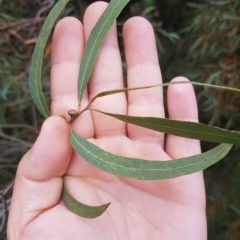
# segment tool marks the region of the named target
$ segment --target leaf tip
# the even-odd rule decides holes
[[[106,204],[105,205],[105,212],[110,205],[112,203],[110,202]]]

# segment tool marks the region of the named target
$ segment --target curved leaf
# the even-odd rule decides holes
[[[57,3],[53,8],[46,19],[46,20],[40,32],[32,57],[29,75],[29,86],[32,98],[37,107],[43,116],[46,118],[50,116],[50,113],[47,105],[46,100],[42,92],[41,78],[42,64],[43,55],[46,43],[55,22],[61,12],[69,0],[61,0],[57,2]]]
[[[95,218],[103,214],[110,204],[110,203],[99,206],[91,206],[81,203],[71,196],[69,192],[67,190],[65,186],[63,186],[63,190],[61,199],[64,203],[67,208],[74,213],[82,217],[87,218]]]
[[[100,97],[102,97],[114,94],[125,92],[138,90],[151,88],[168,86],[171,85],[186,84],[190,84],[200,86],[208,87],[217,89],[222,90],[227,90],[236,92],[240,92],[240,89],[223,86],[210,84],[194,82],[192,81],[179,81],[177,82],[171,82],[154,85],[145,86],[141,87],[128,88],[116,89],[105,91],[99,93],[91,99],[90,103],[91,103],[96,99]]]
[[[215,148],[207,152],[197,155],[189,157],[178,159],[166,161],[152,161],[135,158],[130,158],[118,156],[105,151],[93,144],[82,138],[75,133],[71,129],[70,134],[70,140],[73,147],[77,153],[81,156],[88,162],[98,168],[110,173],[120,176],[144,180],[152,180],[172,178],[184,175],[193,173],[204,169],[219,161],[221,159],[231,150],[232,144],[221,144]]]
[[[90,77],[97,57],[101,46],[103,42],[103,41],[112,25],[122,10],[130,0],[111,0],[106,9],[94,27],[91,33],[87,42],[85,50],[83,56],[80,68],[78,84],[78,98],[80,104],[82,97],[82,96]]]
[[[203,86],[217,89],[222,90],[227,90],[236,92],[240,92],[240,89],[223,86],[215,85],[211,84],[201,83],[189,81],[179,81],[177,82],[170,82],[161,84],[144,86],[140,87],[128,88],[115,89],[101,92],[97,94],[91,99],[89,103],[85,108],[81,110],[79,115],[83,113],[84,111],[89,110],[92,103],[98,98],[106,96],[124,92],[133,91],[138,90],[151,88],[169,86],[169,85],[186,84],[190,84],[199,86]]]
[[[199,123],[174,120],[164,118],[146,117],[131,116],[109,113],[94,109],[90,109],[115,118],[125,122],[153,130],[169,134],[187,138],[196,139],[209,142],[222,143],[228,143],[240,145],[240,132],[229,131],[227,130]]]

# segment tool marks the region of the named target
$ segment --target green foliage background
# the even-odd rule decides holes
[[[120,47],[124,58],[123,45],[121,38],[121,29],[125,20],[132,16],[139,15],[143,16],[151,22],[155,30],[160,62],[164,81],[168,82],[174,77],[179,75],[186,76],[191,80],[240,88],[240,0],[205,0],[197,1],[173,0],[132,0],[121,15],[118,22]],[[0,151],[0,189],[5,189],[14,176],[18,162],[23,154],[31,147],[39,132],[43,119],[33,105],[28,88],[28,69],[32,52],[36,38],[53,1],[28,0],[24,1],[17,0],[9,1],[1,0],[0,5]],[[212,240],[240,239],[240,149],[236,146],[224,160],[205,171],[205,177],[207,196],[208,238]],[[240,131],[240,98],[239,94],[204,88],[196,88],[199,110],[200,121],[233,130]],[[67,6],[61,17],[69,15],[82,19],[85,9],[94,0],[72,0]],[[49,74],[51,65],[50,61],[51,39],[45,51],[42,81],[45,94],[49,101]],[[203,143],[202,147],[204,151],[211,148],[213,144]],[[10,204],[11,192],[4,196]],[[3,214],[3,208],[0,204],[0,220]],[[0,239],[6,239],[4,233]]]

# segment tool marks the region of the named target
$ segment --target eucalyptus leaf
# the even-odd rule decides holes
[[[128,88],[115,89],[101,92],[96,95],[91,99],[89,103],[85,108],[80,111],[80,114],[87,110],[89,110],[91,105],[97,98],[106,96],[119,93],[125,92],[138,90],[151,88],[169,86],[169,85],[186,84],[190,84],[199,86],[203,86],[217,89],[222,90],[227,90],[236,92],[240,92],[240,89],[217,85],[203,83],[188,81],[180,81],[176,82],[170,82],[161,84],[144,86],[140,87]]]
[[[70,129],[70,140],[73,147],[77,153],[81,156],[89,163],[100,169],[105,171],[119,176],[126,177],[143,180],[150,180],[165,179],[177,177],[189,174],[205,169],[218,161],[227,155],[231,148],[233,144],[221,144],[213,149],[207,152],[193,156],[184,158],[166,161],[161,161],[157,160],[155,161],[145,160],[137,158],[130,158],[118,156],[105,151],[100,148],[77,135],[77,134]]]
[[[190,81],[179,81],[175,82],[170,82],[161,84],[144,86],[140,87],[129,88],[115,89],[101,92],[96,95],[91,99],[90,103],[91,103],[98,98],[114,94],[131,91],[146,89],[151,88],[159,87],[163,87],[171,85],[186,84],[192,84],[192,85],[208,87],[217,89],[222,90],[227,90],[236,92],[240,92],[240,89],[224,86],[209,84],[196,82]]]
[[[125,122],[153,130],[169,134],[187,138],[196,139],[209,142],[222,143],[228,143],[240,145],[240,132],[230,131],[216,127],[206,125],[199,123],[183,121],[167,119],[166,118],[144,117],[132,116],[116,114],[101,111],[94,109],[90,109],[115,118]]]
[[[45,21],[38,38],[33,52],[32,57],[29,75],[29,86],[31,95],[34,102],[41,113],[45,118],[49,117],[50,113],[44,96],[42,91],[41,78],[41,74],[43,57],[45,46],[54,24],[58,17],[61,12],[69,0],[61,0],[56,3],[56,4],[51,11]]]
[[[79,75],[78,86],[78,96],[79,104],[80,104],[83,94],[89,80],[96,60],[101,46],[108,32],[116,19],[122,10],[130,0],[111,0],[103,14],[101,16],[96,24],[93,29],[88,39],[86,46],[81,63]]]
[[[63,190],[61,199],[64,203],[67,208],[72,212],[82,217],[87,218],[95,218],[103,214],[106,210],[110,204],[111,203],[100,205],[102,206],[92,206],[86,205],[78,201],[70,195],[70,194],[67,190],[66,186],[63,186]]]

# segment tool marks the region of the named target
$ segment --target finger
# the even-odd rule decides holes
[[[24,156],[19,165],[16,177],[9,217],[8,234],[9,239],[20,239],[16,237],[24,228],[27,225],[43,211],[54,206],[59,202],[62,190],[62,177],[65,173],[69,164],[72,150],[71,149],[68,137],[68,133],[69,131],[68,126],[63,118],[55,117],[49,117],[44,123],[40,134],[36,142],[30,151]]]
[[[169,115],[170,119],[185,121],[198,122],[198,112],[195,94],[192,85],[188,84],[183,84],[181,85],[175,85],[169,86],[167,93],[167,103]],[[178,199],[179,202],[183,201],[189,204],[189,206],[193,206],[205,211],[205,193],[203,176],[202,171],[193,174],[184,176],[175,180],[179,190]],[[190,156],[198,154],[201,152],[199,140],[188,139],[171,135],[168,134],[166,144],[166,151],[172,159],[176,159]],[[177,77],[171,81],[189,81],[183,77]],[[179,189],[179,186],[182,186],[182,189]],[[205,219],[204,215],[201,216]]]
[[[167,94],[167,102],[169,114],[169,118],[171,119],[185,121],[198,122],[198,112],[196,100],[194,90],[191,84],[187,84],[181,85],[175,85],[169,86]],[[167,138],[166,147],[166,152],[173,158],[179,158],[189,156],[200,153],[200,145],[198,140],[196,140],[169,135]],[[176,77],[178,78],[173,79],[174,82],[179,81],[189,81],[185,78],[181,77]]]
[[[122,64],[118,46],[116,24],[115,22],[103,43],[96,62],[91,78],[89,85],[89,94],[91,100],[94,96],[98,93],[102,91],[110,90],[124,87],[123,81]],[[104,115],[94,112],[92,112],[95,129],[95,135],[97,138],[113,136],[126,133],[126,124],[120,121]],[[121,93],[97,99],[91,107],[105,111],[123,114],[126,114],[126,98],[124,93]],[[107,4],[103,2],[96,2],[89,7],[86,11],[84,18],[84,29],[86,41],[89,36],[92,29],[103,12],[107,6]]]
[[[128,73],[128,87],[138,87],[150,85],[159,84],[162,82],[161,74],[159,66],[156,45],[153,29],[150,23],[142,17],[134,17],[127,21],[124,26],[123,31],[124,42]],[[139,116],[145,116],[164,117],[163,97],[162,88],[158,87],[158,88],[147,89],[128,92],[128,115]],[[164,134],[160,133],[135,126],[129,124],[127,129],[129,137],[134,140],[139,140],[155,142],[159,142],[162,146]]]
[[[72,17],[68,17],[58,22],[54,32],[52,47],[52,58],[51,81],[51,96],[52,100],[51,107],[51,111],[52,115],[58,115],[63,116],[67,119],[69,119],[68,112],[71,109],[77,109],[78,105],[77,84],[78,80],[80,61],[83,54],[84,44],[84,38],[83,27],[81,23],[76,19]],[[87,138],[93,137],[94,133],[93,128],[93,124],[90,112],[87,112],[82,115],[74,122],[73,127],[76,132]],[[88,96],[86,90],[82,102],[83,107],[88,104]],[[84,128],[82,127],[84,124]]]

